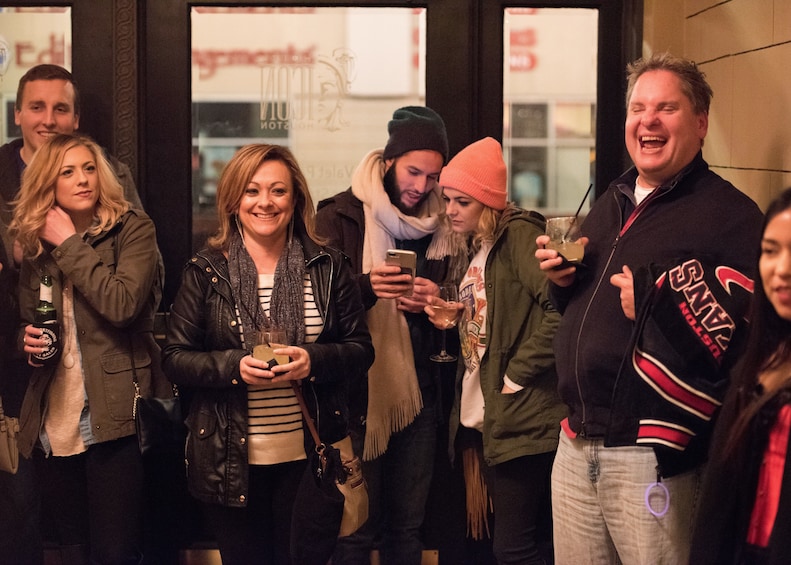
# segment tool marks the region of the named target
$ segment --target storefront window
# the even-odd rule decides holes
[[[22,136],[14,120],[14,107],[19,79],[33,66],[44,63],[56,64],[71,70],[71,53],[72,49],[71,26],[71,9],[67,7],[0,7],[0,99],[2,103],[2,112],[0,112],[0,145]]]
[[[574,212],[594,177],[595,160],[597,37],[598,11],[589,9],[563,9],[509,8],[504,11],[504,121],[503,146],[510,173],[510,196],[520,205],[552,215]]]
[[[243,8],[193,7],[191,14],[192,44],[193,243],[196,248],[215,228],[214,193],[223,167],[238,148],[249,143],[274,143],[287,146],[294,152],[306,176],[315,202],[348,188],[354,168],[370,149],[383,147],[387,140],[386,125],[396,107],[425,103],[425,8],[301,8],[249,7]]]

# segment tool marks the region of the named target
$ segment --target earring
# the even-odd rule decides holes
[[[239,218],[238,214],[233,214],[233,219],[236,225],[238,233],[239,233],[241,238],[244,244],[244,232],[243,227],[239,219]]]

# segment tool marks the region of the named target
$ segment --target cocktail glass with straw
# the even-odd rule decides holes
[[[566,261],[573,264],[580,264],[584,255],[584,248],[582,244],[578,242],[580,236],[579,223],[578,218],[581,210],[588,197],[593,185],[590,184],[574,216],[564,216],[549,218],[546,223],[546,232],[550,240],[546,248],[557,250],[559,256],[565,260],[558,268],[565,268],[569,265],[565,262]]]

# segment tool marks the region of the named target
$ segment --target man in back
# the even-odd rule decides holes
[[[442,248],[443,238],[436,236],[443,206],[437,181],[448,156],[448,143],[444,123],[437,113],[426,107],[411,106],[397,109],[388,125],[389,140],[384,149],[370,151],[354,171],[351,188],[318,204],[317,231],[350,257],[359,283],[376,352],[374,366],[350,386],[350,418],[355,449],[360,451],[364,439],[364,474],[370,488],[370,521],[354,535],[340,539],[333,561],[344,565],[367,563],[377,537],[383,564],[419,565],[422,548],[420,532],[433,471],[437,422],[439,416],[436,371],[429,358],[436,344],[436,331],[423,312],[427,297],[438,292],[437,284],[445,278],[447,251]],[[412,250],[418,255],[415,280],[384,260],[389,248]]]
[[[728,373],[738,352],[763,215],[753,201],[709,169],[701,154],[707,130],[711,89],[695,63],[662,53],[629,65],[625,141],[634,166],[615,181],[595,203],[581,227],[586,240],[584,267],[561,268],[557,251],[546,249],[547,235],[538,237],[536,256],[549,279],[553,301],[563,315],[554,345],[561,397],[569,408],[569,417],[564,421],[552,474],[552,490],[555,555],[557,564],[584,563],[676,564],[688,562],[692,521],[711,430],[712,414],[724,396]]]

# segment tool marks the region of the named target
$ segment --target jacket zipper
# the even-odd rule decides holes
[[[599,290],[609,267],[613,259],[614,254],[622,234],[618,234],[613,242],[611,246],[611,250],[600,278],[597,282],[594,290],[585,308],[578,332],[575,348],[575,380],[582,410],[581,428],[579,436],[586,437],[586,406],[582,392],[579,370],[579,360],[580,344],[582,339],[583,327],[587,320],[587,316]]]
[[[648,206],[668,191],[660,192],[661,186],[655,188],[632,212],[624,223],[623,218],[623,212],[618,202],[618,195],[616,191],[612,194],[619,211],[620,223],[622,227],[612,243],[610,252],[601,275],[585,308],[579,328],[575,346],[575,380],[582,411],[580,437],[586,437],[586,405],[583,397],[579,371],[579,353],[583,330],[590,309],[599,291],[614,257],[615,252],[621,239]],[[670,187],[676,186],[675,180]]]

